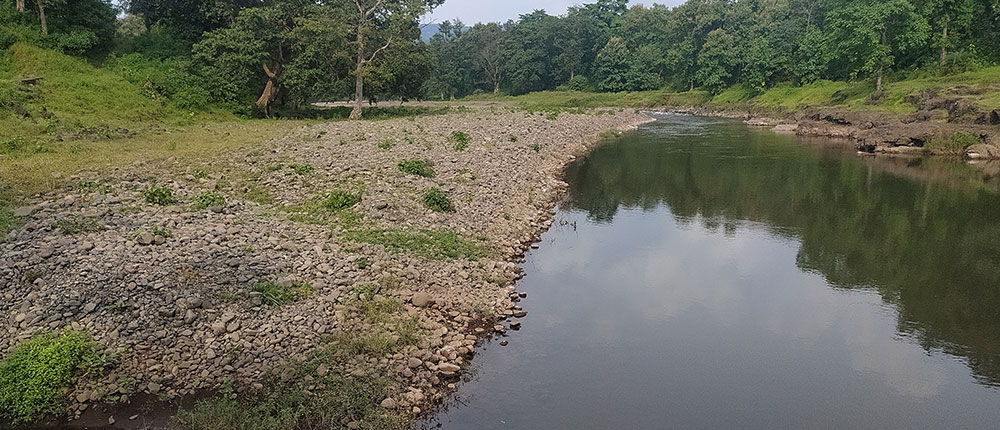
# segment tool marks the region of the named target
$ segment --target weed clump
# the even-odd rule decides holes
[[[929,140],[926,145],[926,149],[936,152],[946,154],[964,154],[966,149],[971,146],[981,143],[979,136],[969,132],[957,132],[948,137],[935,137]]]
[[[0,417],[16,425],[30,423],[45,414],[53,414],[61,412],[63,398],[62,389],[72,383],[74,377],[86,372],[99,370],[104,367],[106,358],[88,335],[77,331],[66,331],[61,333],[47,333],[36,336],[16,348],[0,361]]]
[[[452,202],[446,193],[437,188],[433,188],[426,191],[423,196],[422,199],[423,204],[428,208],[434,211],[441,212],[454,212],[455,208]]]
[[[429,178],[435,177],[435,172],[428,161],[420,160],[406,160],[400,162],[398,166],[399,170],[404,173]]]
[[[259,293],[264,303],[273,307],[280,307],[304,298],[311,296],[315,291],[314,287],[309,283],[302,281],[293,281],[285,283],[280,283],[269,281],[255,283],[250,290]]]
[[[467,239],[452,231],[416,230],[382,229],[353,230],[345,234],[345,238],[351,241],[384,246],[389,250],[398,252],[407,251],[424,257],[442,260],[460,258],[476,259],[487,255],[488,247],[483,243]]]
[[[361,195],[352,193],[342,190],[334,190],[323,202],[323,206],[330,211],[338,211],[350,208],[354,206],[361,201]]]
[[[55,227],[64,235],[73,235],[83,233],[87,233],[104,231],[107,228],[96,219],[77,216],[72,216],[58,220],[55,224]]]
[[[206,192],[196,196],[191,206],[196,210],[202,210],[214,207],[225,205],[226,200],[222,195],[212,192]]]
[[[541,145],[536,143],[529,146],[530,149],[537,153],[541,151],[542,148]]]
[[[161,206],[165,206],[173,204],[177,201],[173,195],[173,191],[169,188],[153,185],[142,192],[144,198],[147,203]]]
[[[315,169],[313,166],[306,164],[293,163],[288,165],[289,168],[293,170],[296,174],[301,175],[305,175],[310,173],[314,171]]]
[[[460,131],[455,131],[448,137],[448,141],[454,144],[454,149],[459,152],[464,151],[468,148],[471,138],[467,133]]]

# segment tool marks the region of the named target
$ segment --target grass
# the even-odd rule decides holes
[[[192,208],[196,210],[204,210],[213,207],[221,206],[225,205],[226,201],[225,197],[215,192],[204,192],[195,197],[192,203]]]
[[[74,378],[88,372],[97,371],[105,366],[105,357],[88,335],[77,331],[66,331],[59,333],[48,333],[37,335],[14,349],[0,361],[0,415],[13,424],[24,424],[32,422],[46,414],[58,414],[62,412],[65,394],[62,390],[73,382]]]
[[[173,195],[173,191],[169,188],[153,185],[142,191],[144,199],[147,203],[161,206],[165,206],[173,204],[177,202],[176,198]]]
[[[402,172],[406,174],[414,175],[429,178],[435,177],[435,172],[430,163],[430,162],[423,160],[403,160],[398,165],[398,169]]]
[[[284,285],[273,281],[265,281],[256,283],[251,287],[251,291],[259,293],[264,303],[272,307],[280,307],[308,297],[315,293],[315,289],[310,283],[302,281],[293,281]]]
[[[341,211],[353,207],[361,201],[361,193],[353,193],[338,189],[330,193],[323,201],[322,206],[330,211]]]
[[[433,188],[426,191],[423,195],[421,200],[425,207],[437,212],[453,212],[456,210],[454,205],[446,193],[441,190],[436,188]]]
[[[974,133],[959,131],[947,137],[941,136],[936,136],[928,141],[925,145],[925,149],[934,153],[942,154],[963,155],[970,146],[982,143],[980,138]]]
[[[365,229],[346,232],[344,236],[349,241],[379,245],[396,252],[409,252],[424,257],[443,260],[460,258],[477,259],[488,255],[489,248],[484,242],[467,239],[452,231],[416,230],[386,229]]]
[[[307,164],[292,163],[287,166],[299,175],[305,175],[311,173],[316,169],[312,166]]]
[[[453,131],[448,137],[448,141],[452,143],[455,151],[461,152],[467,149],[471,141],[471,137],[467,133],[460,131]]]
[[[88,233],[104,231],[106,228],[99,220],[92,218],[88,218],[80,216],[71,216],[57,220],[54,226],[64,235],[74,235],[82,233]]]

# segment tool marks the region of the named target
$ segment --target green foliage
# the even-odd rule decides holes
[[[173,194],[173,190],[169,188],[155,185],[153,185],[142,191],[144,199],[147,203],[162,206],[170,205],[176,203],[177,201]]]
[[[435,177],[435,172],[429,162],[424,160],[403,160],[398,165],[398,169],[402,172],[406,174],[414,175],[429,178]]]
[[[225,197],[220,194],[213,192],[205,192],[196,196],[193,201],[192,204],[193,209],[198,210],[202,210],[218,206],[221,206],[225,205],[226,201]]]
[[[98,219],[82,217],[83,216],[71,216],[57,220],[54,226],[64,235],[73,235],[83,233],[87,233],[104,231],[106,228]]]
[[[298,175],[305,175],[311,173],[316,169],[312,166],[307,164],[292,163],[287,166],[291,169]]]
[[[344,235],[347,240],[385,246],[389,250],[410,252],[423,257],[438,259],[453,259],[458,258],[477,259],[488,255],[488,248],[484,243],[467,239],[451,231],[379,229],[349,231]]]
[[[110,57],[106,62],[104,67],[122,76],[127,80],[145,90],[148,96],[153,99],[162,98],[168,100],[180,109],[203,109],[209,107],[212,101],[207,85],[204,79],[194,74],[187,59],[159,59],[136,53],[131,53]]]
[[[959,155],[964,155],[967,148],[973,145],[982,143],[980,137],[973,133],[969,132],[956,132],[949,136],[936,136],[928,141],[925,146],[926,149],[935,153]]]
[[[448,140],[449,142],[453,143],[455,150],[460,152],[465,151],[468,147],[471,141],[471,137],[467,133],[460,131],[454,131],[449,135]]]
[[[339,211],[350,208],[354,206],[361,201],[361,195],[342,190],[334,190],[323,200],[323,205],[327,210],[334,211]]]
[[[273,307],[280,307],[305,298],[309,297],[315,293],[315,289],[310,283],[302,281],[293,281],[285,283],[280,283],[269,281],[253,284],[250,290],[259,293],[264,303]]]
[[[8,353],[0,362],[0,416],[15,424],[28,424],[44,414],[56,414],[61,412],[64,395],[61,390],[71,384],[74,378],[82,373],[99,370],[103,366],[104,358],[99,349],[86,334],[75,331],[67,331],[59,333],[47,333],[35,336]]]
[[[421,201],[423,202],[424,206],[434,211],[441,212],[454,212],[455,208],[452,202],[446,193],[441,190],[436,188],[433,188],[426,191],[423,195]]]
[[[388,150],[395,146],[394,145],[391,141],[385,140],[378,143],[378,148],[382,150]]]

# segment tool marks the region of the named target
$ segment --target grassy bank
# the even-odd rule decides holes
[[[577,108],[622,107],[638,108],[672,106],[698,106],[724,108],[754,108],[786,112],[812,107],[828,107],[905,114],[917,112],[919,102],[935,96],[966,100],[986,111],[1000,108],[1000,67],[990,67],[976,71],[944,76],[920,76],[889,83],[882,92],[876,92],[874,83],[867,81],[845,82],[821,81],[802,86],[781,84],[758,94],[742,86],[734,86],[717,95],[699,90],[680,92],[661,90],[640,92],[600,93],[569,91],[546,91],[517,96],[475,96],[464,99],[470,101],[498,101],[515,103],[529,110],[548,111]]]

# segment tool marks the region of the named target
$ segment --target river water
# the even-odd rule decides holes
[[[479,350],[470,375],[446,408],[423,426],[450,429],[778,429],[975,429],[1000,427],[1000,196],[995,178],[958,160],[858,156],[847,144],[807,140],[746,127],[737,121],[659,114],[658,121],[602,145],[567,168],[570,191],[538,249],[528,255],[519,291],[525,291],[523,328],[508,335],[509,347],[493,340]]]

